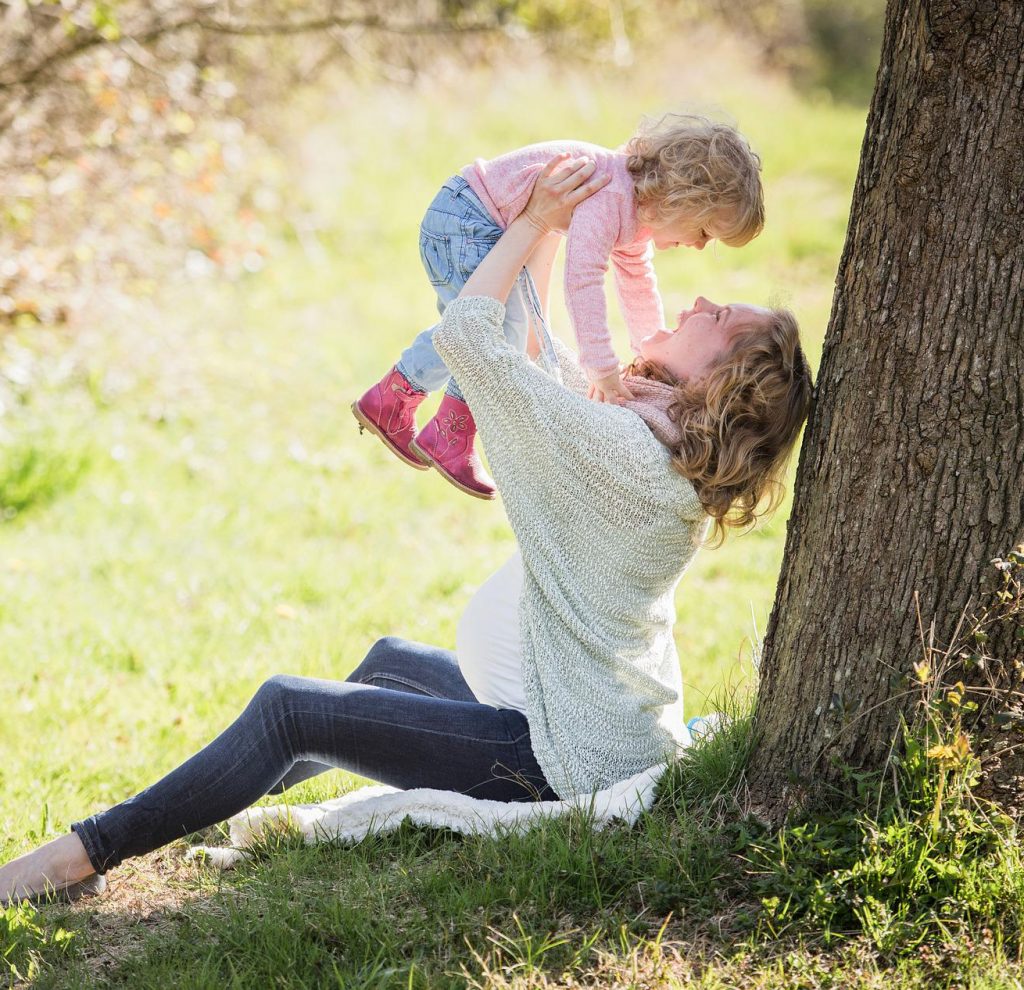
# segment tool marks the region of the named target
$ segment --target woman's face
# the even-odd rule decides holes
[[[770,311],[761,307],[740,303],[720,305],[698,296],[692,308],[680,312],[676,328],[659,331],[640,342],[640,353],[643,358],[661,366],[680,380],[696,380],[727,350],[738,330],[768,322]]]

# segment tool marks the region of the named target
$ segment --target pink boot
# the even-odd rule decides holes
[[[467,403],[446,393],[437,412],[409,446],[424,460],[435,467],[449,482],[467,494],[483,499],[494,499],[496,491],[493,481],[484,469],[474,447],[476,432],[475,423]]]
[[[419,470],[427,470],[429,466],[411,448],[416,434],[415,411],[426,397],[426,393],[417,391],[397,368],[393,367],[382,380],[374,385],[358,400],[352,404],[352,411],[360,426],[360,433],[365,428],[375,434],[404,462]]]

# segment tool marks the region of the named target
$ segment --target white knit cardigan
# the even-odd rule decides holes
[[[672,469],[669,453],[634,411],[586,399],[586,378],[566,347],[557,348],[564,386],[506,342],[503,335],[504,305],[488,297],[461,297],[448,306],[434,338],[435,347],[455,377],[471,409],[524,561],[524,584],[520,606],[524,690],[533,751],[551,787],[563,799],[600,790],[672,759],[690,739],[682,719],[682,682],[673,636],[675,590],[706,529],[707,517],[690,483]]]

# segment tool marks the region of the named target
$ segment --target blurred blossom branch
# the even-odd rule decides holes
[[[288,186],[282,155],[276,145],[279,115],[291,95],[335,67],[348,76],[377,76],[408,83],[441,60],[484,61],[500,48],[527,39],[603,57],[613,42],[620,48],[642,0],[616,0],[611,18],[607,4],[571,4],[560,0],[431,0],[204,0],[188,3],[135,0],[0,0],[0,327],[62,322],[100,288],[145,295],[168,273],[238,277],[261,270],[275,233],[302,228],[306,244],[316,239],[315,214]]]
[[[765,58],[806,74],[819,58],[862,66],[871,60],[871,24],[882,25],[882,0],[706,0],[364,0],[0,0],[0,329],[63,322],[95,293],[151,294],[169,275],[241,277],[260,269],[280,231],[303,229],[303,245],[316,241],[315,212],[288,177],[281,141],[283,113],[292,95],[329,74],[335,87],[356,79],[378,78],[406,86],[444,62],[495,62],[498,53],[527,45],[530,58],[544,52],[623,67],[633,59],[633,41],[648,27],[662,34],[709,21],[755,40]]]
[[[487,16],[439,18],[435,16],[392,18],[369,12],[356,15],[335,12],[333,2],[324,14],[295,20],[287,11],[280,11],[280,19],[271,18],[263,9],[271,4],[254,3],[243,13],[238,3],[204,2],[183,10],[179,3],[162,10],[151,4],[83,2],[56,5],[22,0],[0,0],[0,9],[5,8],[0,39],[3,43],[0,90],[27,89],[51,77],[65,63],[96,47],[131,44],[144,49],[166,36],[189,30],[214,34],[259,37],[290,36],[323,32],[333,29],[358,29],[386,34],[418,36],[468,34],[499,31],[507,25],[510,6],[500,5]],[[0,132],[10,123],[10,113],[0,117]],[[244,14],[255,9],[256,19],[248,20]],[[210,15],[220,7],[224,7],[224,16]]]
[[[461,34],[499,30],[504,26],[500,20],[493,20],[461,24],[442,21],[428,22],[393,22],[375,15],[360,17],[332,16],[299,21],[263,22],[247,22],[236,19],[220,20],[204,16],[198,7],[189,14],[178,16],[170,20],[160,22],[157,12],[149,10],[154,19],[125,31],[118,25],[116,38],[99,30],[80,26],[73,21],[60,20],[60,30],[53,32],[58,42],[49,50],[33,51],[30,57],[7,62],[7,68],[15,71],[13,76],[0,77],[0,89],[31,85],[41,77],[55,70],[61,63],[95,46],[109,44],[123,37],[138,44],[147,45],[166,35],[190,29],[220,34],[263,37],[312,33],[333,28],[359,28],[386,33],[415,35],[438,34]],[[14,10],[17,5],[8,0],[0,0],[0,5]],[[69,36],[67,27],[69,23],[75,27]]]
[[[331,73],[332,86],[375,77],[405,86],[445,64],[495,63],[502,52],[556,53],[561,58],[592,59],[603,68],[630,64],[637,35],[707,21],[756,39],[766,58],[797,67],[806,63],[808,36],[837,39],[867,38],[883,0],[729,0],[388,0],[0,0],[0,328],[62,322],[98,290],[145,295],[169,275],[242,277],[261,270],[277,235],[302,228],[307,245],[316,239],[316,211],[289,180],[280,143],[282,114],[293,95]]]

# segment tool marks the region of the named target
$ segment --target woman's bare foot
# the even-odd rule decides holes
[[[77,834],[69,832],[0,867],[0,907],[50,890],[63,888],[92,876],[95,871]]]

